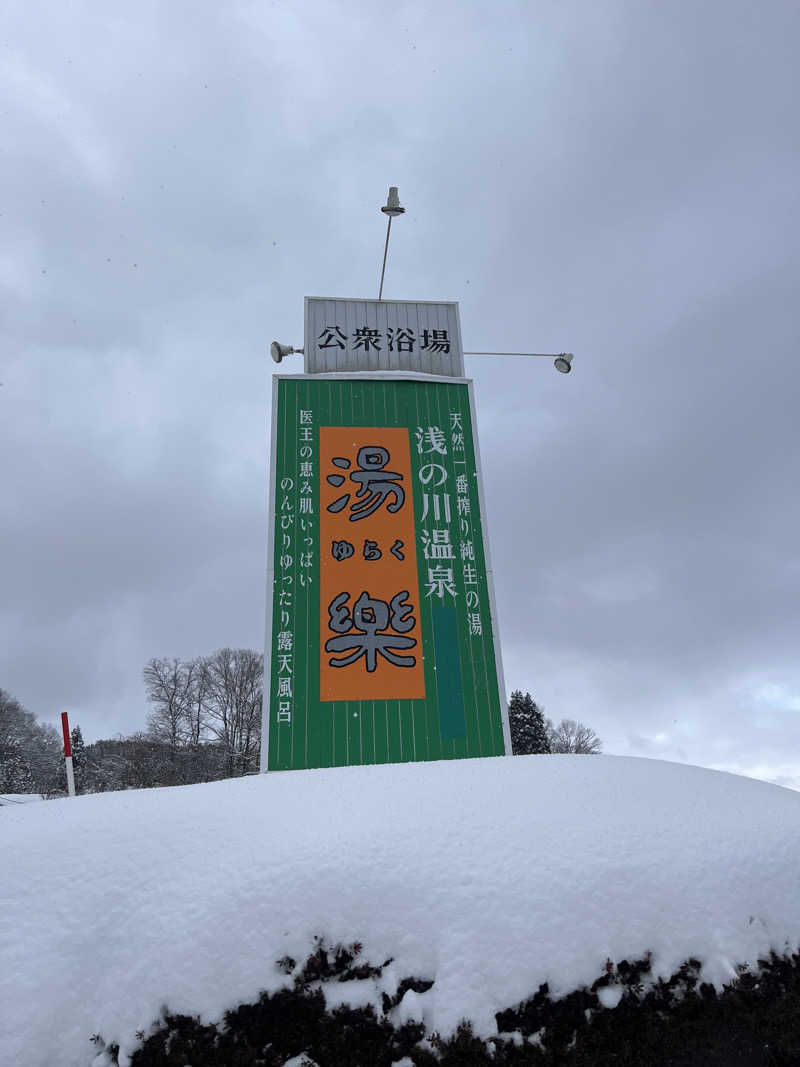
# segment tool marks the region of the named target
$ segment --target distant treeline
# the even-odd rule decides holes
[[[145,731],[85,745],[79,722],[71,730],[73,765],[77,792],[84,793],[196,783],[244,775],[259,770],[261,731],[263,656],[253,650],[224,648],[210,655],[189,659],[151,659],[142,672],[149,707]],[[67,791],[61,734],[54,728],[37,722],[35,716],[0,688],[0,793],[38,793],[51,797]],[[564,719],[555,727],[527,692],[513,691],[509,707],[513,754],[600,753],[601,741],[591,729],[571,719]]]
[[[208,656],[191,659],[152,659],[144,669],[144,683],[150,708],[145,731],[85,745],[79,722],[71,730],[73,765],[77,792],[82,793],[194,783],[245,775],[259,769],[263,655],[248,649],[222,649]],[[35,716],[4,690],[0,690],[0,792],[57,795],[66,791],[66,777],[61,736],[55,728],[37,722]]]

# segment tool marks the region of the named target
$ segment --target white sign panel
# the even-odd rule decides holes
[[[464,370],[458,304],[454,302],[385,301],[305,297],[305,372],[309,374],[339,372],[382,371],[411,371],[453,377],[464,377]]]

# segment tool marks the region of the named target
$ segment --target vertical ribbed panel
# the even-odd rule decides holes
[[[482,499],[472,397],[468,382],[386,375],[276,376],[273,408],[271,518],[263,735],[265,770],[494,756],[508,752],[506,708],[488,549],[483,530]],[[370,519],[355,519],[357,470],[350,461],[365,439],[387,450],[391,485],[401,485],[404,497],[391,494]],[[402,590],[413,620],[410,628],[380,627],[374,647],[415,659],[413,664],[392,662],[382,650],[368,666],[368,617],[356,624],[353,606],[362,595],[388,607]],[[343,593],[349,608],[347,621],[332,608]],[[413,642],[400,648],[391,643],[392,634]],[[337,492],[345,495],[344,506],[334,510]],[[332,671],[342,671],[342,679],[331,685]],[[381,552],[367,556],[367,545]],[[403,562],[401,574],[391,560]],[[358,658],[344,663],[354,649]]]
[[[457,303],[333,299],[307,297],[305,301],[305,372],[310,374],[340,372],[389,371],[413,371],[452,377],[464,377],[464,363]],[[367,338],[363,330],[378,331]]]

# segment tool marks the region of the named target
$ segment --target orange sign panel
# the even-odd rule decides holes
[[[425,697],[409,433],[408,428],[319,427],[321,595],[320,692],[322,701],[417,699]]]

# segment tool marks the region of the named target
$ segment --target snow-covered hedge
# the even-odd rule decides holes
[[[382,974],[323,984],[326,1007],[373,1005],[377,1019],[404,977],[434,982],[426,992],[409,991],[392,1011],[391,1024],[418,1023],[447,1041],[466,1017],[481,1041],[498,1034],[498,1015],[528,1000],[546,983],[548,999],[559,1002],[603,978],[608,962],[648,960],[647,983],[668,982],[691,959],[699,961],[695,980],[717,990],[739,977],[739,966],[797,953],[800,934],[800,794],[749,779],[664,762],[604,756],[559,755],[283,773],[189,787],[95,795],[4,809],[0,825],[3,848],[0,996],[4,1063],[84,1067],[97,1052],[87,1042],[93,1032],[118,1045],[123,1064],[167,1007],[171,1013],[217,1022],[226,1011],[294,984],[295,975],[275,966],[276,960],[306,961],[319,934],[331,945],[363,942],[361,957]],[[610,1004],[619,990],[590,994]]]

